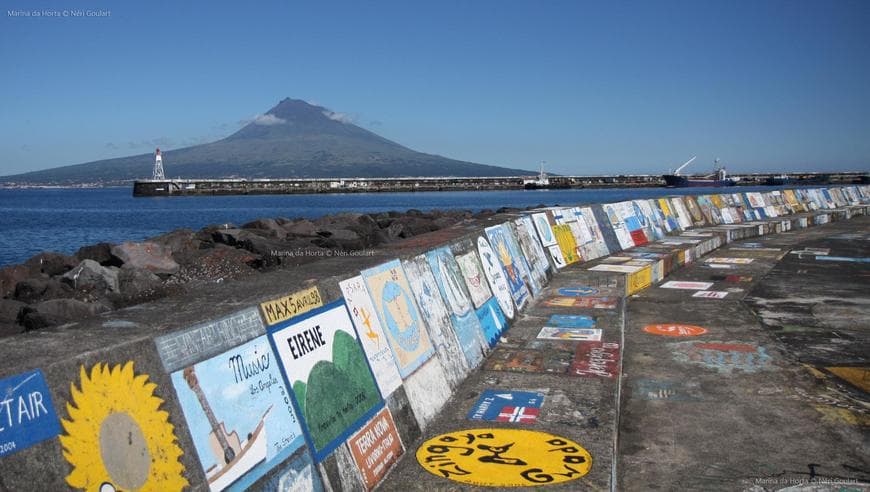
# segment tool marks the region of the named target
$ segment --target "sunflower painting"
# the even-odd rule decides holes
[[[184,468],[179,459],[183,453],[177,443],[173,425],[168,422],[168,412],[159,409],[164,401],[154,395],[156,384],[150,382],[147,374],[135,374],[132,360],[123,366],[98,363],[88,373],[82,365],[80,369],[80,389],[71,383],[71,402],[67,403],[68,418],[61,421],[66,434],[60,437],[64,457],[73,469],[65,479],[72,488],[101,492],[144,490],[174,491],[183,489],[189,483],[183,476]]]

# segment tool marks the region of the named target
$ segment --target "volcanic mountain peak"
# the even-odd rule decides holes
[[[301,100],[286,98],[265,113],[254,117],[246,126],[224,140],[245,139],[276,139],[297,138],[301,136],[312,137],[337,136],[341,137],[360,138],[405,149],[399,145],[353,124],[346,115],[332,111],[326,108]]]
[[[532,172],[465,162],[414,151],[353,124],[345,115],[301,100],[286,98],[265,113],[256,116],[242,128],[228,137],[214,142],[163,152],[167,176],[202,179],[232,177],[257,178],[295,178],[407,177],[420,176],[489,176],[528,175]],[[153,163],[153,154],[143,154],[33,172],[4,178],[8,182],[40,184],[64,184],[126,181],[150,176]]]

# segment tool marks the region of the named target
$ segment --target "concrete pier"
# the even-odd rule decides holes
[[[848,187],[819,190],[692,196],[540,210],[469,222],[392,245],[366,258],[334,258],[121,311],[71,325],[0,340],[0,489],[249,490],[461,490],[543,485],[560,490],[778,490],[790,487],[840,486],[860,490],[867,489],[867,284],[870,188]]]
[[[661,175],[578,175],[574,176],[549,176],[544,184],[535,176],[473,177],[415,177],[393,178],[325,178],[221,179],[148,179],[136,180],[133,185],[133,196],[240,195],[285,194],[450,191],[478,191],[539,189],[665,187],[666,183]],[[819,184],[842,185],[866,183],[868,178],[864,172],[840,172],[836,173],[793,173],[783,174],[765,173],[734,175],[740,186],[756,186],[768,184],[776,178],[782,184],[791,181],[797,184]]]

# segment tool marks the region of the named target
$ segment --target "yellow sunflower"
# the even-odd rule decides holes
[[[135,375],[132,362],[112,367],[97,362],[88,375],[83,365],[80,369],[81,390],[71,383],[72,402],[66,403],[70,420],[61,420],[66,434],[60,437],[66,459],[74,470],[65,478],[70,487],[99,492],[146,490],[180,490],[189,483],[183,476],[184,468],[179,459],[183,453],[177,444],[173,426],[168,421],[168,412],[158,409],[164,401],[153,395],[156,384],[149,382],[149,375]]]

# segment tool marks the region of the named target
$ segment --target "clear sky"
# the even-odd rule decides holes
[[[286,97],[304,99],[350,115],[361,126],[417,150],[480,163],[534,169],[544,159],[550,171],[567,174],[661,173],[696,154],[698,159],[689,170],[706,171],[717,156],[733,171],[867,170],[870,166],[870,4],[867,0],[650,1],[622,2],[465,0],[313,2],[283,1],[5,0],[0,17],[0,175],[148,152],[156,145],[170,149],[221,138]],[[63,11],[110,9],[110,17],[63,17]],[[56,10],[62,17],[15,17],[12,10]]]

